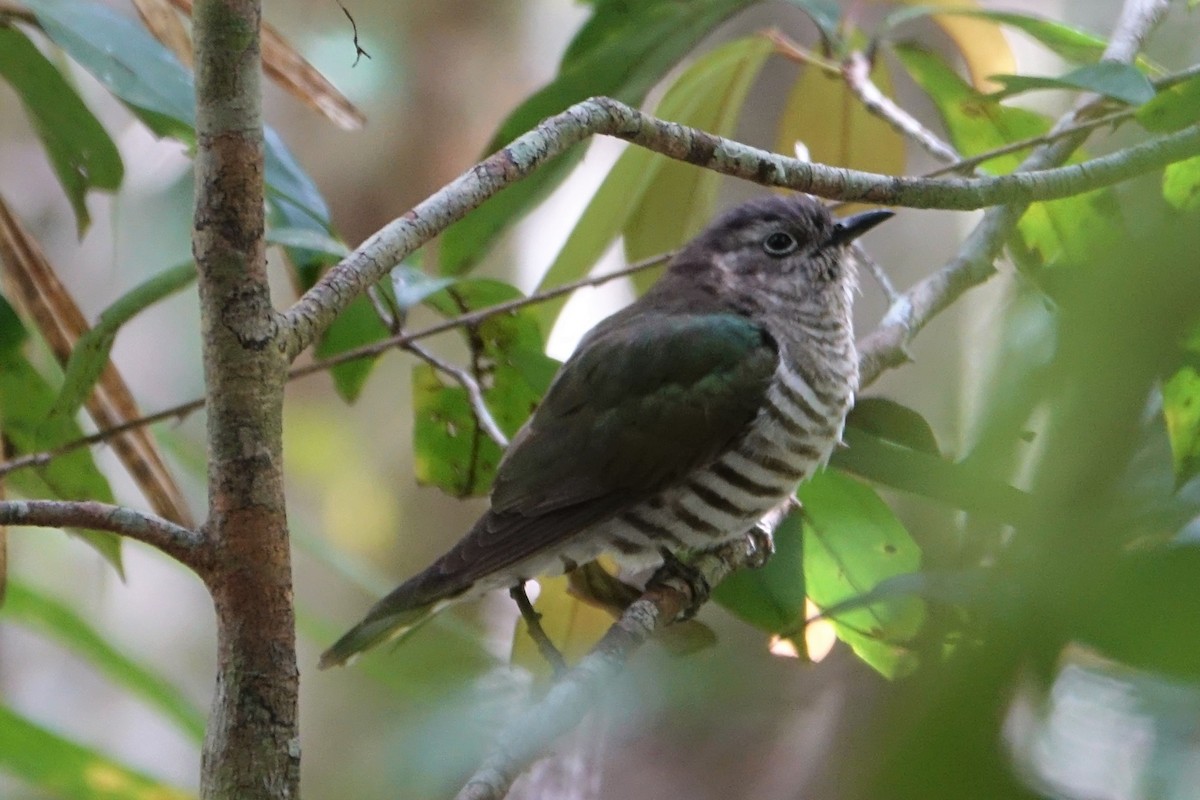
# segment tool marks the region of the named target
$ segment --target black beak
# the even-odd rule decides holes
[[[845,245],[855,240],[880,223],[894,216],[893,212],[886,210],[871,210],[840,219],[835,224],[835,229],[830,241],[830,245]]]

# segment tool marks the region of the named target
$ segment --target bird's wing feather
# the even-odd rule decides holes
[[[779,359],[775,344],[762,328],[743,316],[717,314],[617,315],[590,335],[560,372],[540,407],[513,443],[500,466],[493,490],[491,510],[447,558],[442,568],[462,567],[474,578],[511,565],[633,505],[674,484],[718,458],[745,433],[760,408]]]

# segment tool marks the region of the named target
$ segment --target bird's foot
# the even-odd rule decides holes
[[[681,612],[676,620],[690,620],[707,601],[711,594],[711,585],[698,569],[684,562],[666,548],[659,548],[664,562],[651,578],[647,585],[648,588],[658,585],[667,585],[677,589],[682,585],[690,600],[689,604]]]
[[[764,567],[775,552],[773,533],[767,526],[760,524],[751,528],[746,535],[749,554],[746,561],[746,566],[752,569]]]
[[[540,623],[542,615],[534,609],[525,590],[524,582],[520,582],[510,589],[510,595],[516,603],[530,635],[537,646],[540,653],[551,667],[556,678],[561,677],[568,669],[564,658],[545,632]]]

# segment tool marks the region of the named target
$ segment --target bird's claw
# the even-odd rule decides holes
[[[665,548],[659,548],[664,562],[652,577],[647,586],[676,584],[672,588],[678,588],[677,584],[683,583],[690,598],[688,606],[682,610],[676,620],[687,620],[693,618],[699,610],[707,601],[711,594],[711,586],[699,570],[679,559],[676,555]]]

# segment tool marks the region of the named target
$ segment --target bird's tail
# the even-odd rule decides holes
[[[461,597],[470,586],[446,581],[435,565],[403,584],[373,606],[362,621],[353,627],[322,654],[318,663],[319,670],[344,664],[362,652],[384,642],[404,636],[417,628],[439,611]]]

